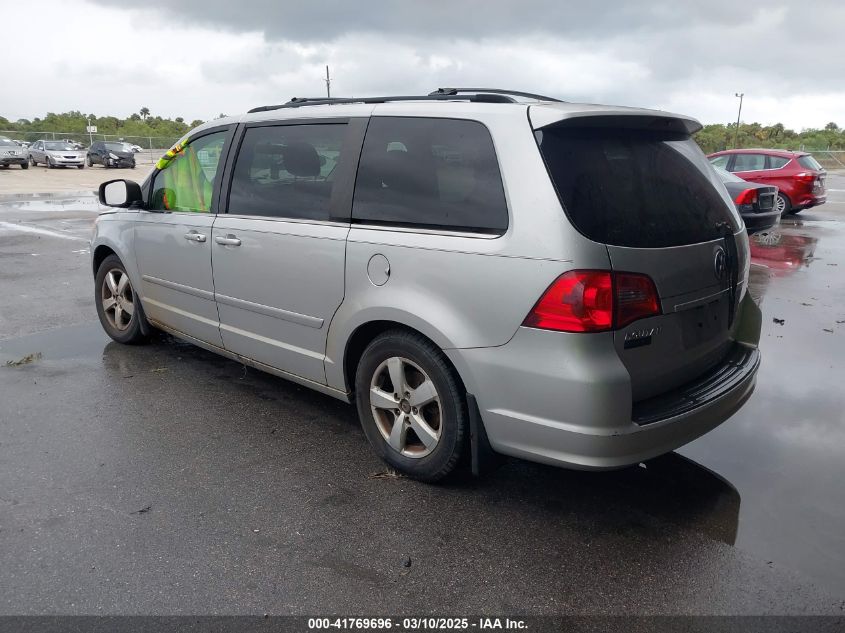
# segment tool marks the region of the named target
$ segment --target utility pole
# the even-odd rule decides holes
[[[735,149],[738,148],[738,136],[740,123],[740,119],[743,99],[745,93],[735,93],[735,97],[739,98],[739,105],[737,121],[736,129],[735,134]]]
[[[329,69],[329,65],[326,65],[326,76],[324,80],[323,80],[326,84],[327,98],[331,98],[330,88],[331,80]]]

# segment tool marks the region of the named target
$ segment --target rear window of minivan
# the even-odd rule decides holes
[[[619,246],[653,248],[685,245],[713,240],[722,236],[721,224],[727,222],[734,233],[741,226],[735,208],[720,181],[694,140],[684,134],[613,128],[552,126],[535,131],[537,142],[565,212],[577,230],[594,241]]]

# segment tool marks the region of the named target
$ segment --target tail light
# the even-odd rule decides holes
[[[734,201],[736,205],[754,205],[758,200],[758,194],[756,189],[746,189],[737,196]]]
[[[817,175],[813,173],[802,172],[795,175],[794,177],[797,181],[813,184],[817,178]]]
[[[523,326],[566,332],[601,332],[621,327],[638,319],[660,314],[659,299],[653,282],[647,275],[595,270],[575,270],[562,274],[548,288],[523,322]]]

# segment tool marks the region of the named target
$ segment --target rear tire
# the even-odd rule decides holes
[[[401,330],[392,330],[379,336],[365,349],[356,371],[355,383],[357,408],[363,429],[376,454],[391,466],[412,478],[428,482],[438,482],[454,470],[462,455],[467,435],[468,419],[465,393],[459,378],[440,349],[421,335]]]
[[[110,255],[104,259],[99,268],[95,280],[95,304],[102,327],[114,341],[124,344],[137,344],[145,342],[148,337],[143,333],[149,330],[140,300],[134,290],[121,260],[115,255]]]
[[[778,193],[778,196],[776,202],[776,207],[782,216],[791,212],[792,205],[788,197],[782,193]]]

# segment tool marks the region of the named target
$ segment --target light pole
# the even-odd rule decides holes
[[[330,87],[331,83],[331,79],[329,71],[329,67],[330,66],[326,65],[326,76],[324,80],[322,80],[326,83],[327,97],[327,98],[331,99]]]
[[[735,150],[738,146],[738,136],[740,123],[740,119],[743,99],[745,93],[735,93],[735,97],[739,97],[739,105],[737,121],[735,135]]]

